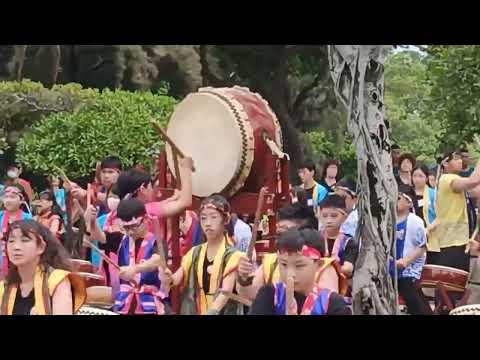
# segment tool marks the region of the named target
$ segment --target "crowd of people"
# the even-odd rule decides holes
[[[179,175],[182,186],[169,198],[161,201],[156,180],[147,172],[138,168],[124,170],[120,159],[111,155],[101,161],[97,180],[85,189],[64,177],[49,176],[49,188],[35,195],[29,182],[21,178],[21,168],[14,165],[7,169],[7,176],[0,188],[1,264],[0,309],[1,314],[73,314],[88,300],[85,285],[74,268],[65,247],[75,237],[80,239],[76,255],[92,263],[112,290],[112,311],[118,314],[172,314],[172,289],[179,287],[181,295],[180,314],[344,315],[351,314],[351,287],[361,243],[358,228],[357,185],[342,178],[340,160],[330,160],[324,163],[317,183],[317,164],[308,160],[297,169],[302,185],[292,189],[292,203],[281,208],[276,215],[276,253],[249,256],[247,251],[253,237],[250,220],[232,212],[228,200],[217,193],[205,198],[198,209],[188,210],[192,204],[192,158],[184,158],[179,161]],[[433,169],[418,163],[412,154],[402,153],[395,145],[392,149],[392,166],[398,186],[396,257],[389,262],[390,274],[398,278],[398,290],[410,314],[432,314],[432,310],[419,285],[425,263],[469,271],[469,256],[476,256],[477,246],[469,241],[476,228],[476,202],[480,194],[480,165],[473,167],[467,151],[462,149],[444,154]],[[172,272],[171,219],[180,215],[180,244],[181,266]],[[160,239],[156,219],[166,228],[166,239]]]

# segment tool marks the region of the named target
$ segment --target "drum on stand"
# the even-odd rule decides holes
[[[422,288],[434,288],[440,283],[444,286],[447,291],[452,292],[464,292],[465,290],[468,278],[468,272],[458,269],[448,267],[444,266],[434,265],[426,264],[428,265],[424,265],[420,282]]]
[[[246,88],[236,86],[232,88],[201,88],[199,92],[188,95],[175,109],[168,126],[167,133],[183,152],[193,157],[196,169],[192,176],[193,195],[201,198],[209,196],[214,193],[221,193],[228,198],[234,195],[242,189],[246,192],[258,193],[265,182],[265,158],[271,151],[264,140],[266,137],[274,141],[280,150],[282,149],[282,135],[280,125],[277,118],[265,100],[258,94],[252,92]],[[166,146],[167,162],[173,174],[175,169],[171,147]]]
[[[480,304],[474,304],[470,305],[467,305],[458,307],[452,310],[449,314],[450,315],[480,315]]]

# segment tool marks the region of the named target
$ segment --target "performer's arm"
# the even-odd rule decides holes
[[[57,287],[53,295],[52,300],[52,311],[53,315],[73,315],[73,296],[71,288],[71,284],[68,278],[65,278]]]
[[[251,285],[247,286],[242,286],[239,282],[238,278],[242,277],[247,278],[252,274],[253,270],[253,265],[251,264],[246,256],[242,256],[239,261],[239,266],[237,276],[236,288],[239,295],[252,300],[255,299],[256,295],[258,291],[264,284],[263,265],[255,270],[254,277]]]
[[[182,267],[178,267],[180,268],[174,273],[172,273],[170,269],[164,269],[164,271],[160,273],[160,279],[163,285],[164,283],[167,287],[171,288],[180,285],[183,280],[184,275],[184,271]]]
[[[401,259],[397,260],[397,267],[401,268],[405,268],[406,267],[418,259],[426,254],[426,247],[424,246],[422,247],[417,247],[408,255]]]
[[[58,219],[54,219],[51,224],[50,226],[50,230],[54,236],[55,235],[58,233],[58,232],[60,228],[60,220]]]
[[[98,241],[102,243],[106,243],[106,236],[102,229],[100,227],[97,220],[96,215],[97,213],[95,208],[93,205],[89,205],[91,206],[85,211],[84,218],[86,223],[90,222],[90,233],[89,240],[93,240]]]
[[[178,195],[178,198],[172,198],[165,200],[161,202],[162,210],[162,216],[166,217],[170,217],[176,215],[192,205],[192,176],[193,160],[190,158],[185,158],[180,160],[180,166],[179,170],[182,187]]]
[[[156,254],[153,254],[151,258],[141,264],[139,264],[135,265],[135,269],[137,273],[140,273],[153,271],[157,269],[161,266],[162,263],[160,255]]]

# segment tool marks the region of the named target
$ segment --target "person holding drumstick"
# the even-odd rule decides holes
[[[280,277],[280,273],[278,263],[278,253],[274,253],[263,256],[262,264],[256,269],[246,256],[241,256],[239,263],[237,283],[237,290],[240,295],[244,297],[252,300],[256,297],[258,290],[266,284],[278,282]],[[316,229],[315,219],[310,207],[305,204],[295,203],[294,205],[283,207],[278,211],[277,228],[276,232],[278,236],[292,228],[307,228]],[[343,282],[341,279],[339,266],[331,258],[324,262],[322,267],[319,271],[318,279],[320,286],[336,291],[343,287]],[[253,280],[246,281],[253,275]]]
[[[412,211],[414,207],[414,199],[415,193],[410,186],[403,184],[399,184],[397,210],[396,243],[396,261],[399,295],[403,297],[407,306],[408,312],[413,315],[432,315],[433,313],[426,300],[421,289],[419,287],[419,283],[426,258],[426,231],[423,220]]]
[[[279,281],[273,284],[267,284],[259,290],[250,310],[249,315],[351,315],[351,311],[347,306],[342,296],[328,289],[320,287],[316,280],[317,274],[322,265],[323,254],[325,250],[324,241],[318,231],[311,229],[299,229],[293,228],[281,234],[277,242],[280,276]],[[293,295],[289,300],[288,278],[292,278]]]
[[[70,272],[67,252],[46,227],[33,220],[20,220],[12,223],[6,236],[7,240],[7,253],[11,263],[6,280],[0,284],[0,297],[1,301],[0,310],[2,315],[72,315],[82,306],[86,299],[85,286],[81,279]]]
[[[167,286],[178,286],[183,283],[184,287],[181,315],[239,315],[243,314],[243,305],[232,301],[219,290],[232,294],[234,289],[239,257],[242,253],[236,250],[232,240],[228,237],[227,226],[230,221],[230,205],[222,195],[213,195],[203,200],[199,209],[200,223],[206,242],[200,245],[195,246],[183,257],[181,266],[174,274],[169,270],[165,270],[164,281]]]
[[[155,236],[148,231],[148,219],[144,203],[137,199],[127,199],[121,201],[117,209],[117,216],[126,235],[122,239],[118,252],[118,259],[120,283],[120,290],[117,294],[113,311],[122,314],[151,314],[162,315],[167,312],[168,305],[164,304],[166,297],[160,287],[159,272],[162,262]]]

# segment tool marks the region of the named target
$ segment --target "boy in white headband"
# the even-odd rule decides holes
[[[396,262],[399,294],[403,297],[406,303],[409,313],[413,315],[431,315],[432,311],[425,299],[421,290],[418,285],[426,258],[426,231],[424,225],[423,220],[412,212],[414,195],[412,188],[406,185],[400,184],[399,186],[397,210],[396,247]]]

